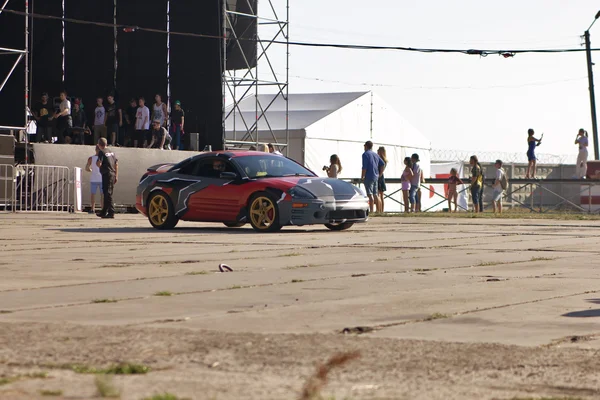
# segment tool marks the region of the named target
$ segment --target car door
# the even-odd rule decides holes
[[[202,160],[196,172],[200,182],[198,189],[190,194],[189,203],[189,208],[200,220],[207,221],[220,221],[227,222],[236,220],[243,204],[240,194],[241,193],[239,185],[242,184],[239,174],[231,162],[222,157],[213,157]],[[214,170],[213,163],[216,161],[226,164],[223,170]],[[221,172],[232,172],[236,173],[236,178],[229,177],[221,178]]]

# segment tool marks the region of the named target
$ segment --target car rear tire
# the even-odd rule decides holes
[[[168,195],[161,191],[157,191],[150,196],[148,202],[148,217],[149,221],[154,228],[161,230],[166,230],[173,229],[177,224],[179,219],[176,217],[174,207]]]
[[[282,227],[279,220],[279,211],[277,201],[274,196],[266,192],[258,192],[251,197],[248,206],[248,212],[250,223],[255,231],[262,232],[274,232],[279,231]]]
[[[247,223],[243,222],[224,222],[224,225],[231,228],[235,228],[244,226]]]
[[[333,231],[341,231],[346,230],[353,226],[355,224],[352,222],[346,222],[342,223],[328,223],[324,225],[329,229]]]

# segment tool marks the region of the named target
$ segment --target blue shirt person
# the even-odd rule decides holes
[[[362,172],[361,179],[364,183],[366,193],[369,199],[370,212],[373,213],[374,203],[375,201],[379,201],[377,195],[378,190],[377,185],[379,175],[382,174],[385,164],[381,158],[372,149],[374,144],[370,141],[367,141],[364,146],[365,151],[362,156]]]

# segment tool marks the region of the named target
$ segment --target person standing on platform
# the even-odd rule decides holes
[[[372,214],[375,204],[377,209],[379,209],[378,200],[378,190],[377,185],[379,176],[383,173],[384,163],[382,159],[372,150],[373,146],[372,141],[367,141],[364,145],[364,152],[362,156],[362,169],[361,180],[364,184],[365,190],[369,200],[369,205],[370,211]]]
[[[85,144],[85,133],[87,130],[87,118],[84,111],[80,109],[81,105],[81,100],[78,98],[74,100],[73,105],[72,117],[73,123],[72,133],[73,135],[73,143],[82,145]]]
[[[93,127],[94,143],[97,143],[100,137],[106,138],[106,111],[103,105],[103,97],[97,97],[97,105],[94,111],[94,122]]]
[[[586,177],[587,173],[588,148],[589,142],[588,137],[588,133],[582,127],[579,131],[574,144],[578,145],[579,150],[577,158],[576,169],[576,179],[583,179]]]
[[[132,98],[129,103],[129,105],[125,111],[126,131],[124,141],[125,146],[129,147],[133,146],[135,135],[136,128],[135,128],[137,108],[137,101]]]
[[[90,214],[96,214],[95,204],[96,205],[95,197],[100,191],[100,205],[102,206],[103,202],[102,195],[102,175],[99,168],[97,164],[98,158],[99,148],[97,145],[95,148],[95,155],[88,158],[88,161],[85,170],[91,173],[90,181],[91,193],[90,199],[91,203],[91,207]]]
[[[32,111],[34,117],[36,121],[36,141],[39,143],[43,141],[52,142],[52,131],[51,120],[54,113],[52,105],[48,101],[48,95],[46,92],[42,92],[41,101],[35,104]]]
[[[537,159],[535,155],[535,148],[540,145],[541,140],[534,137],[534,129],[528,129],[528,140],[527,138],[528,146],[527,156],[528,158],[528,167],[525,179],[535,179],[536,167]]]
[[[156,93],[155,98],[155,103],[152,110],[152,121],[159,120],[162,127],[167,127],[168,114],[167,105],[163,103],[160,95]]]
[[[110,141],[110,145],[114,146],[118,145],[117,138],[119,129],[122,125],[122,111],[115,102],[113,95],[107,95],[107,104],[105,108],[106,114],[106,122],[107,136]]]
[[[178,99],[174,104],[174,110],[171,112],[170,117],[171,122],[170,126],[171,136],[173,140],[173,150],[185,150],[183,139],[184,131],[185,113],[181,107],[181,103]]]
[[[145,98],[140,96],[139,101],[139,107],[137,108],[135,125],[136,133],[134,143],[134,147],[144,148],[146,144],[147,137],[146,138],[149,128],[150,122],[149,118],[150,116],[148,107],[145,106]]]
[[[72,126],[71,108],[71,104],[67,97],[66,91],[61,91],[59,96],[60,100],[59,112],[56,116],[57,131],[58,143],[65,143],[65,135]]]
[[[99,150],[98,154],[97,165],[102,176],[103,201],[103,205],[102,209],[98,215],[101,218],[114,218],[115,208],[114,210],[113,194],[114,186],[118,181],[118,160],[113,152],[107,148],[107,142],[106,138],[100,138],[98,141],[98,146]]]

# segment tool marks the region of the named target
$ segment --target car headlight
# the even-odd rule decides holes
[[[315,199],[316,197],[309,191],[308,190],[298,186],[297,186],[288,190],[288,192],[292,198],[293,199]]]

